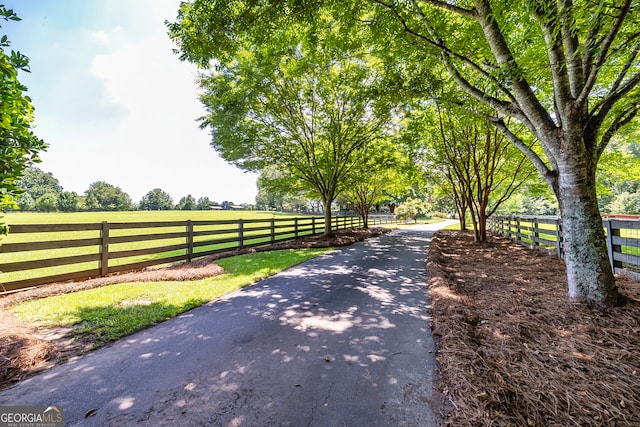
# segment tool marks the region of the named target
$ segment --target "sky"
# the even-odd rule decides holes
[[[167,35],[165,20],[174,21],[181,0],[4,0],[4,4],[15,11],[22,20],[18,22],[1,22],[0,34],[7,34],[12,48],[29,57],[31,73],[19,73],[19,79],[26,87],[35,109],[35,134],[49,144],[47,151],[42,153],[39,168],[54,175],[64,190],[83,194],[92,182],[103,181],[121,188],[137,203],[150,189],[159,188],[172,195],[174,204],[189,193],[197,199],[205,196],[216,202],[254,203],[257,191],[255,174],[246,173],[222,160],[210,145],[210,131],[200,128],[197,119],[206,113],[198,98],[197,70],[194,65],[180,61],[172,51],[175,47]]]

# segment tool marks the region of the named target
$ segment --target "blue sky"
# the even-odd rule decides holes
[[[84,192],[93,181],[104,181],[120,187],[136,201],[153,188],[160,188],[172,195],[175,203],[188,193],[197,198],[205,196],[216,202],[253,203],[257,192],[255,175],[245,173],[222,160],[211,147],[209,131],[199,129],[196,119],[205,113],[198,99],[195,65],[180,62],[171,50],[174,46],[167,36],[164,21],[175,19],[180,0],[16,0],[3,2],[23,19],[18,22],[2,22],[0,32],[8,36],[13,50],[17,50],[29,57],[31,73],[21,73],[19,79],[27,88],[36,110],[35,133],[49,144],[47,152],[42,153],[39,168],[54,175],[66,191]]]

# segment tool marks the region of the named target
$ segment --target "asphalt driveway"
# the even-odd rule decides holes
[[[436,371],[435,348],[429,324],[425,261],[430,237],[442,224],[400,230],[328,253],[242,290],[124,339],[117,343],[45,372],[0,393],[0,406],[49,405],[62,406],[66,426],[125,426],[129,425],[216,426],[438,426],[437,408],[440,397],[432,386]]]

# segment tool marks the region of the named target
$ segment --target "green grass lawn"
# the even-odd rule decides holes
[[[113,222],[138,222],[163,221],[206,220],[236,220],[241,218],[246,220],[255,219],[268,219],[274,217],[286,217],[296,216],[296,214],[267,211],[237,210],[170,210],[166,211],[140,211],[106,212],[39,213],[35,212],[9,212],[4,217],[4,221],[8,224],[43,224],[86,223],[96,223],[104,221]]]
[[[10,311],[22,318],[38,325],[50,327],[61,326],[73,326],[73,334],[79,338],[91,341],[98,347],[165,320],[277,273],[285,269],[326,252],[331,249],[306,249],[302,250],[288,250],[254,253],[223,259],[215,262],[226,270],[223,275],[194,281],[175,281],[117,284],[51,297],[23,302],[11,307]]]

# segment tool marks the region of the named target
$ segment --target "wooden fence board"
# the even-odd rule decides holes
[[[78,231],[84,231],[101,230],[101,223],[78,223],[76,224],[31,224],[9,225],[9,232],[13,234],[24,233],[55,232]]]
[[[131,223],[123,222],[109,222],[110,229],[123,229],[156,228],[181,227],[185,227],[187,225],[187,221],[159,221],[155,222],[129,222]]]
[[[183,244],[170,245],[148,248],[127,250],[125,251],[109,252],[108,259],[115,259],[154,254],[160,254],[165,252],[169,252],[177,250],[183,250],[187,248],[187,243],[181,243]]]
[[[101,254],[87,254],[85,255],[80,255],[64,257],[44,259],[28,261],[6,263],[0,264],[0,271],[4,273],[52,267],[75,264],[100,260]]]
[[[14,291],[27,288],[31,288],[53,283],[62,282],[73,280],[81,280],[91,278],[99,277],[101,272],[100,269],[91,269],[87,270],[77,271],[74,272],[48,276],[44,277],[37,277],[28,279],[5,282],[0,284],[0,291],[5,292]]]
[[[185,232],[171,232],[173,233],[151,234],[137,235],[117,236],[113,236],[109,238],[109,244],[115,244],[137,242],[146,241],[161,240],[165,240],[179,238],[185,238]]]
[[[110,266],[108,269],[109,274],[120,272],[134,271],[143,269],[150,266],[158,265],[163,264],[167,264],[186,260],[186,254],[175,256],[165,258],[132,263],[114,266]]]
[[[97,246],[101,244],[101,238],[88,238],[86,239],[62,240],[16,243],[9,243],[0,246],[0,253],[5,253],[26,252],[42,250],[75,248],[91,246]]]

